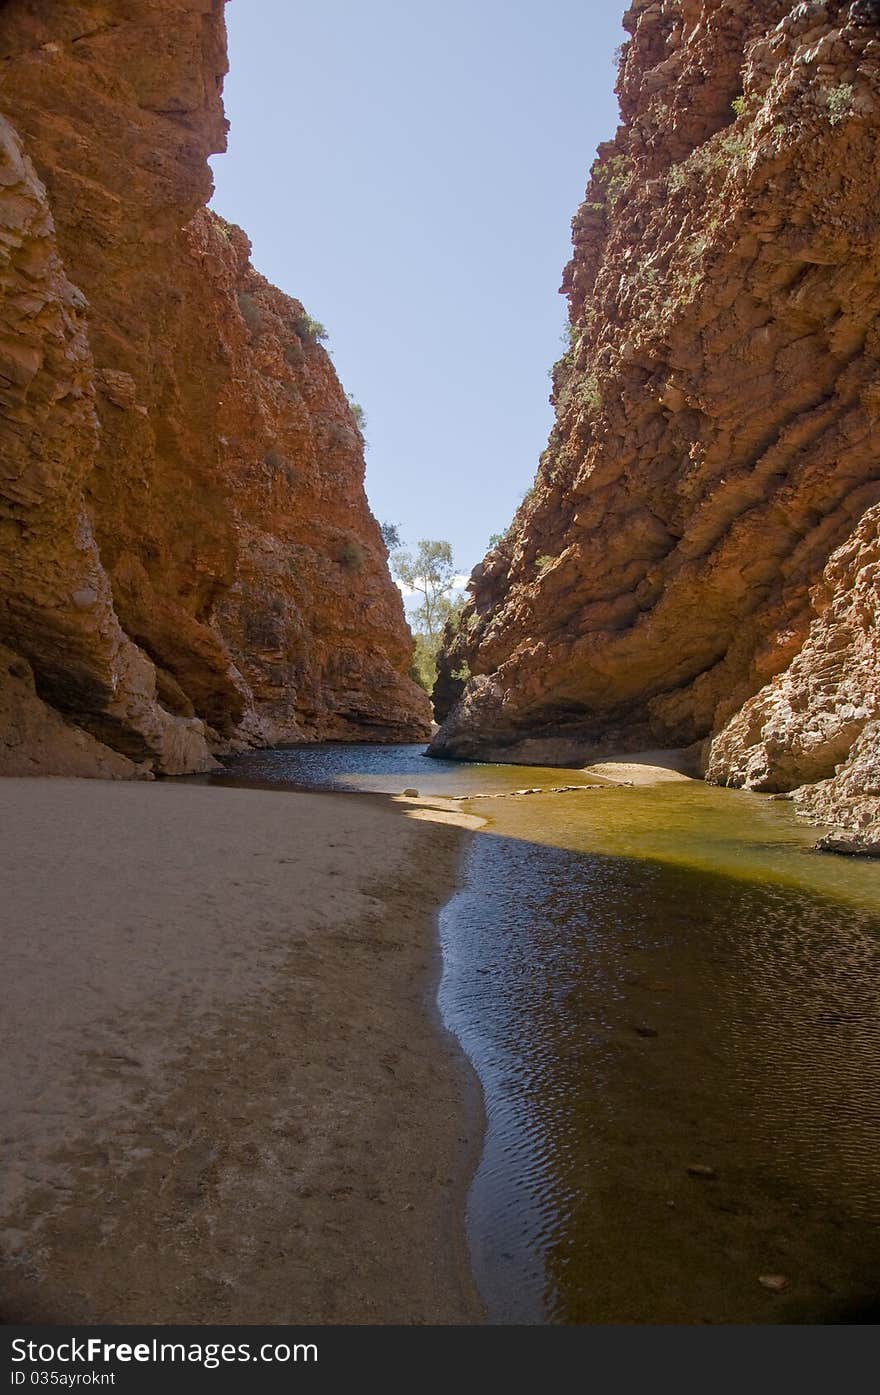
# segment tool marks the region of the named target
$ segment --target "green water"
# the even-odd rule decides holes
[[[489,820],[466,854],[461,886],[439,918],[445,965],[439,996],[443,1018],[462,1043],[482,1082],[488,1118],[484,1150],[468,1199],[468,1230],[476,1276],[493,1322],[837,1322],[877,1320],[880,1300],[880,865],[814,853],[816,831],[798,821],[789,803],[690,783],[488,799],[480,794],[581,781],[580,773],[428,762],[417,747],[335,746],[257,753],[233,763],[231,779],[283,785],[469,795],[463,807]],[[760,1277],[783,1276],[780,1293],[761,1285]]]
[[[817,854],[814,848],[821,831],[799,819],[790,802],[747,792],[715,788],[696,781],[635,788],[603,788],[554,796],[474,803],[473,808],[506,835],[579,852],[650,860],[769,885],[786,886],[835,898],[880,915],[880,868],[870,860]]]
[[[440,997],[445,1019],[462,1041],[483,1082],[489,1123],[483,1157],[470,1193],[468,1219],[476,1274],[495,1322],[790,1322],[863,1320],[880,1308],[880,866],[815,854],[815,832],[797,821],[790,805],[694,783],[467,803],[491,822],[468,853],[464,885],[441,916],[446,969]],[[775,1274],[787,1281],[779,1294],[759,1282]]]

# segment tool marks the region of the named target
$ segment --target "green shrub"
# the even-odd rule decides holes
[[[284,642],[283,604],[278,597],[273,602],[266,605],[255,604],[252,608],[246,609],[243,614],[244,635],[248,643],[256,649],[269,650],[278,650]]]
[[[237,292],[237,298],[238,306],[243,319],[252,336],[256,338],[262,330],[263,324],[263,315],[260,307],[255,297],[248,292]]]
[[[599,183],[604,185],[607,204],[613,209],[630,181],[634,167],[631,157],[619,153],[603,162],[597,161],[591,171],[593,178]]]
[[[302,342],[312,344],[324,342],[328,337],[328,332],[323,324],[304,312],[294,323],[294,329]]]
[[[337,556],[338,564],[349,570],[358,570],[362,567],[364,559],[364,550],[356,541],[350,540],[341,545]]]
[[[672,166],[669,170],[667,177],[667,188],[670,193],[677,193],[684,187],[687,182],[687,162],[685,161]]]
[[[542,554],[536,557],[534,566],[540,575],[554,559],[551,555]]]
[[[347,394],[349,407],[355,423],[362,435],[364,434],[367,424],[365,412],[361,404],[353,398],[352,394]]]
[[[570,351],[574,350],[577,346],[579,342],[581,334],[581,327],[572,323],[568,323],[564,328],[562,337],[562,341]]]
[[[746,152],[748,148],[748,141],[743,135],[732,134],[725,137],[721,142],[721,151],[726,158],[731,161],[735,161],[742,157]],[[713,167],[710,163],[710,168]]]
[[[708,249],[710,239],[706,232],[702,232],[691,238],[687,244],[687,249],[689,257],[698,258],[702,257]]]
[[[228,242],[232,243],[232,233],[233,225],[227,220],[212,210],[210,210],[216,231]]]
[[[581,405],[591,411],[598,411],[602,405],[602,396],[598,376],[593,372],[585,378],[580,388],[579,399]]]
[[[439,646],[439,637],[434,638],[424,633],[415,633],[413,637],[414,641],[414,651],[410,671],[410,677],[430,695],[433,690],[437,677],[436,658]]]
[[[293,486],[297,478],[297,472],[284,455],[277,447],[271,447],[263,457],[274,477],[283,476],[289,486]]]
[[[826,101],[829,113],[829,119],[832,126],[837,125],[852,113],[854,90],[852,83],[845,83],[829,90],[826,94]]]

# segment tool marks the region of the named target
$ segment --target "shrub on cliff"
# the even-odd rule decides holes
[[[263,318],[261,309],[254,296],[249,293],[239,291],[237,295],[238,306],[243,319],[252,336],[256,337],[261,331],[263,324]]]
[[[831,89],[827,93],[826,98],[830,121],[831,125],[836,125],[843,121],[847,115],[852,114],[854,90],[852,83],[844,83]]]
[[[295,483],[297,476],[296,469],[289,462],[286,457],[278,448],[273,446],[266,453],[264,458],[265,462],[273,476],[283,476],[290,487]]]
[[[364,560],[364,552],[361,546],[352,539],[342,544],[337,555],[337,559],[340,565],[349,570],[359,570]]]
[[[414,637],[414,649],[410,672],[410,677],[426,692],[430,695],[433,691],[437,676],[436,660],[438,647],[437,641],[424,633],[415,633]]]
[[[363,436],[367,424],[365,411],[361,404],[350,394],[347,394],[348,402],[352,416],[359,431]]]
[[[302,343],[313,344],[324,342],[328,337],[328,332],[323,324],[304,312],[294,323],[294,328]]]

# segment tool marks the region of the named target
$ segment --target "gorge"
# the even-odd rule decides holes
[[[880,1005],[880,654],[880,1],[632,0],[619,59],[620,130],[598,151],[564,276],[571,328],[552,375],[555,424],[531,491],[470,578],[468,598],[445,630],[433,700],[413,680],[413,638],[365,486],[362,416],[339,380],[318,319],[254,268],[247,233],[212,210],[209,156],[225,149],[226,0],[0,0],[0,929],[5,967],[0,1022],[0,1321],[6,1324],[437,1325],[598,1326],[735,1324],[824,1325],[874,1321],[880,1310]],[[490,100],[524,101],[490,13],[483,48],[465,25],[480,6],[363,7],[346,0],[339,10],[378,29],[372,69],[351,25],[310,50],[313,102],[289,84],[310,122],[344,47],[384,100],[375,127],[348,68],[338,80],[397,184],[387,219],[414,197],[411,170],[390,138],[412,113],[392,80],[397,62],[419,78],[463,48]],[[469,378],[455,352],[477,313],[457,254],[448,340],[437,329],[440,280],[420,306],[394,252],[405,319],[377,292],[367,345],[401,408],[411,406],[376,333],[379,316],[426,383],[425,433],[445,409],[465,447],[466,430],[407,336],[437,334],[449,377]],[[285,81],[302,68],[304,11],[262,0]],[[414,142],[430,181],[417,273],[426,282],[451,247],[432,222],[442,172]],[[572,37],[536,2],[519,38],[525,73],[535,73],[534,32]],[[443,103],[428,129],[481,182],[486,162],[451,140]],[[331,172],[345,205],[334,231],[351,240],[355,191]],[[441,485],[469,509],[467,464]],[[403,459],[413,471],[422,442],[409,431]],[[477,409],[488,419],[486,385],[475,370]]]

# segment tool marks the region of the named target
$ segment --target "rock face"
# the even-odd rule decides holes
[[[574,219],[574,256],[563,278],[570,305],[571,347],[554,371],[556,423],[533,488],[503,540],[475,571],[459,631],[447,637],[435,699],[443,726],[433,748],[437,754],[565,761],[644,745],[695,746],[710,779],[779,792],[822,781],[799,796],[802,809],[870,836],[877,817],[877,509],[880,473],[880,7],[870,3],[749,3],[745,0],[643,0],[628,10],[619,84],[623,124],[595,162],[585,202]]]
[[[801,812],[836,829],[830,840],[836,848],[880,852],[880,507],[869,509],[850,539],[832,557],[811,597],[816,615],[803,646],[791,666],[753,697],[716,737],[709,748],[707,777],[713,781],[764,790],[797,790],[794,798]]]
[[[105,747],[94,773],[181,772],[209,768],[215,752],[246,742],[322,738],[417,739],[429,731],[428,701],[408,676],[412,645],[380,535],[363,493],[363,444],[342,388],[302,306],[271,287],[250,268],[247,238],[204,209],[212,187],[206,157],[226,144],[220,92],[226,61],[222,0],[90,0],[61,7],[50,0],[9,0],[0,10],[0,386],[0,641],[12,657],[0,666],[0,714],[12,713],[29,683],[32,700],[74,725],[77,750]],[[39,727],[0,716],[0,771],[52,759],[27,743]]]

